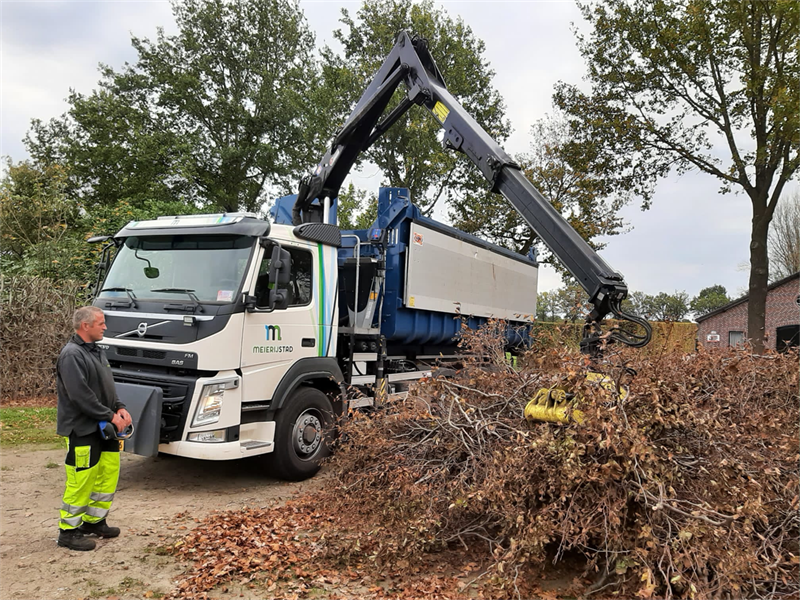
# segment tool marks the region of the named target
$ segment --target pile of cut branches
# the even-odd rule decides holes
[[[555,350],[527,357],[519,371],[497,361],[488,365],[477,357],[497,354],[495,341],[478,335],[469,340],[477,358],[454,379],[430,380],[393,413],[352,422],[336,457],[339,488],[337,511],[355,512],[376,524],[377,553],[387,557],[417,554],[460,544],[466,547],[484,544],[497,572],[521,587],[554,550],[556,560],[567,551],[579,551],[598,574],[594,590],[646,597],[759,597],[798,593],[798,514],[797,355],[754,356],[743,350],[712,354],[668,355],[652,360],[624,351],[601,368],[619,384],[630,386],[628,399],[585,380],[585,358]],[[525,424],[521,418],[527,398],[539,387],[561,387],[582,397],[575,406],[586,414],[582,425]]]
[[[334,475],[323,491],[289,508],[295,516],[304,512],[315,518],[296,522],[317,532],[311,560],[314,565],[372,567],[377,572],[437,556],[459,556],[484,565],[480,594],[486,597],[531,597],[542,594],[536,585],[544,567],[567,556],[584,558],[587,578],[582,594],[592,597],[693,598],[773,598],[798,597],[798,372],[796,355],[753,356],[745,350],[645,358],[629,350],[613,356],[599,369],[631,392],[623,401],[617,393],[586,381],[586,358],[553,348],[524,356],[514,368],[509,365],[497,338],[482,332],[467,339],[474,358],[452,379],[431,379],[418,386],[406,400],[373,415],[356,415],[343,428],[333,463]],[[564,425],[525,422],[522,416],[526,401],[541,387],[558,387],[575,392],[585,420]],[[261,518],[266,528],[276,513],[267,511]],[[443,597],[458,596],[458,587],[450,587]],[[188,554],[193,542],[180,549]]]

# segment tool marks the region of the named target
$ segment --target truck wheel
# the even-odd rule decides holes
[[[312,477],[319,471],[321,460],[330,455],[330,442],[329,438],[333,417],[331,404],[326,395],[315,388],[301,387],[288,398],[284,406],[279,412],[276,421],[276,446],[273,459],[275,474],[282,479],[293,481],[300,481]]]

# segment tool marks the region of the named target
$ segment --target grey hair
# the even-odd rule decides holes
[[[103,310],[95,306],[84,306],[76,310],[73,316],[73,327],[75,331],[78,331],[83,323],[93,324],[98,314],[103,314]]]

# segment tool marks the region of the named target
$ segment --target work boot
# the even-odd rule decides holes
[[[57,545],[73,550],[80,551],[89,551],[95,549],[96,543],[94,540],[88,539],[85,537],[83,532],[79,529],[60,529]]]
[[[102,538],[113,538],[120,535],[120,528],[108,526],[105,519],[104,519],[95,523],[89,523],[84,521],[81,527],[82,532],[87,535],[94,534]]]

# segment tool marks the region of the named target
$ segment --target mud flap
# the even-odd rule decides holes
[[[134,434],[128,439],[124,441],[123,451],[144,456],[157,456],[160,437],[162,403],[163,393],[160,388],[147,386],[121,383],[115,383],[116,388],[119,398],[125,405],[132,418],[135,428]]]

